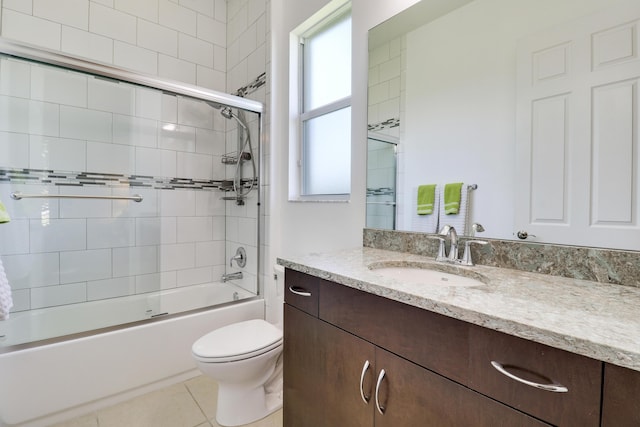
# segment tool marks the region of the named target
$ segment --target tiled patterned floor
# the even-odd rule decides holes
[[[53,427],[219,427],[215,420],[215,415],[217,395],[217,384],[206,376],[198,376],[188,381],[146,394],[130,400],[63,423],[57,424]],[[268,417],[251,424],[247,427],[282,427],[282,409]]]

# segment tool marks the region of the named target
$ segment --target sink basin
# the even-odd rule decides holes
[[[451,272],[439,271],[449,266],[437,266],[429,264],[413,263],[401,263],[401,265],[394,265],[394,263],[381,263],[369,265],[369,268],[373,273],[383,277],[392,279],[409,284],[428,285],[454,287],[471,287],[484,285],[482,276],[474,272]]]

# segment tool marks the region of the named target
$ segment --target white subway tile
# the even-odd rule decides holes
[[[18,220],[13,220],[7,224],[3,224],[0,228],[0,255],[21,254],[25,254],[30,252],[29,237],[29,220],[25,219]]]
[[[265,47],[266,46],[262,45],[252,52],[249,56],[247,61],[247,65],[248,75],[250,79],[254,79],[258,76],[266,71],[266,52]]]
[[[179,5],[186,7],[202,14],[212,17],[214,16],[215,9],[214,8],[214,2],[210,0],[179,0]]]
[[[112,114],[98,111],[66,106],[60,106],[60,136],[68,138],[106,142],[111,142],[112,138]]]
[[[141,294],[139,293],[155,292],[161,290],[176,288],[176,271],[168,272],[150,274],[137,276],[135,277],[136,283],[136,293]]]
[[[161,150],[145,148],[136,148],[136,174],[141,175],[159,177],[176,177],[176,152],[168,150]]]
[[[136,88],[135,95],[135,116],[156,120],[162,120],[162,103],[163,97],[161,91],[154,89]]]
[[[119,82],[92,77],[88,79],[88,107],[91,109],[127,115],[132,115],[135,110],[136,96],[135,86],[123,82]]]
[[[89,281],[87,284],[87,299],[91,301],[124,296],[135,294],[136,282],[135,277],[121,277],[123,278],[118,278],[95,281]]]
[[[212,216],[212,228],[213,230],[212,239],[217,241],[220,240],[225,240],[226,236],[226,218],[223,216]]]
[[[249,0],[247,4],[247,20],[248,24],[252,24],[261,17],[265,16],[266,10],[266,2],[263,0]]]
[[[87,142],[87,170],[103,173],[132,174],[135,172],[135,147],[122,145],[92,142]]]
[[[40,169],[50,169],[60,171],[86,171],[86,142],[81,140],[65,139],[53,137],[30,135],[28,146],[30,151],[29,164],[29,168]]]
[[[101,218],[99,219],[87,219],[87,249],[93,249],[127,247],[135,245],[135,218]]]
[[[171,123],[161,123],[159,146],[161,148],[178,151],[191,152],[195,152],[195,128],[186,126],[177,126]]]
[[[3,256],[2,260],[9,283],[13,289],[19,289],[32,287],[53,285],[59,283],[59,253],[54,253],[31,254],[19,255],[11,255]]]
[[[156,217],[157,218],[135,218],[135,243],[137,246],[158,245],[161,243],[161,219]]]
[[[161,234],[160,238],[163,245],[169,244],[173,244],[177,243],[177,219],[174,217],[161,217],[160,228],[161,226]]]
[[[177,154],[177,177],[188,177],[203,180],[209,180],[213,178],[213,159],[211,155],[179,152]]]
[[[160,271],[165,271],[180,270],[195,267],[195,243],[184,243],[186,244],[165,245],[160,246]]]
[[[52,219],[48,221],[29,220],[29,231],[30,251],[33,253],[63,251],[78,251],[86,249],[86,220],[82,219]]]
[[[198,100],[182,97],[178,97],[178,123],[180,124],[209,129],[214,129],[213,125],[214,113],[219,116],[219,111],[213,108],[205,102]]]
[[[185,83],[194,84],[196,83],[196,64],[183,60],[174,58],[166,55],[160,54],[158,59],[159,67],[158,75],[161,77]]]
[[[38,219],[44,222],[50,219],[58,217],[58,211],[59,201],[55,199],[44,198],[40,199],[23,199],[19,201],[14,201],[10,199],[11,192],[21,192],[27,194],[58,194],[58,188],[54,186],[27,184],[12,184],[10,185],[0,185],[0,200],[4,200],[6,208],[12,220],[19,219]]]
[[[195,207],[196,191],[192,190],[169,190],[167,191],[161,191],[160,202],[160,211],[162,216],[167,216],[171,217],[176,216],[195,216]]]
[[[214,70],[221,72],[226,72],[227,68],[227,49],[218,45],[214,45]]]
[[[219,21],[220,22],[226,23],[227,21],[227,0],[215,0],[215,19]]]
[[[248,68],[247,59],[244,59],[236,66],[232,68],[230,72],[227,73],[227,87],[230,88],[228,92],[233,92],[241,87],[245,86],[249,82],[250,78],[248,74]]]
[[[30,309],[30,289],[22,289],[20,290],[15,290],[12,292],[13,306],[10,312],[12,313],[21,311],[25,311]]]
[[[227,260],[225,256],[225,245],[224,241],[213,241],[209,242],[200,242],[196,243],[196,252],[195,256],[196,267],[220,265],[226,265]]]
[[[197,242],[208,241],[212,240],[213,230],[213,221],[211,217],[179,217],[177,220],[177,237],[178,243]]]
[[[222,156],[225,152],[225,136],[223,132],[216,131],[200,128],[196,128],[196,153],[207,154],[217,156]]]
[[[31,293],[30,297],[31,301],[31,309],[35,309],[77,303],[86,301],[86,283],[74,283],[70,284],[52,286],[35,288],[31,289]]]
[[[30,98],[30,90],[31,80],[30,76],[31,72],[31,65],[20,60],[16,60],[11,58],[0,58],[0,94],[25,98]]]
[[[158,122],[154,120],[123,115],[115,114],[113,125],[113,142],[115,143],[139,146],[148,147],[157,147],[158,126]]]
[[[158,0],[115,0],[115,8],[122,11],[153,22],[158,22]]]
[[[226,62],[229,70],[237,66],[241,61],[245,59],[240,53],[239,40],[236,40],[226,47],[226,51],[227,53],[226,58]]]
[[[213,191],[202,191],[196,192],[196,216],[206,216],[213,215],[218,216],[220,215],[225,216],[225,208],[226,202],[220,198],[225,194],[215,190]]]
[[[187,34],[194,36],[196,35],[197,18],[197,14],[196,12],[166,0],[159,0],[159,23],[162,25]]]
[[[239,38],[239,44],[240,54],[242,58],[247,58],[257,47],[257,29],[255,24],[253,24],[242,33]]]
[[[2,36],[11,39],[13,39],[47,48],[56,50],[60,50],[61,30],[61,25],[47,20],[16,12],[5,8],[2,12]]]
[[[154,273],[158,272],[158,246],[141,246],[143,247],[119,248],[113,249],[113,273],[114,277],[129,276]]]
[[[213,44],[184,34],[180,33],[178,37],[178,57],[184,60],[211,68],[214,66],[214,61]]]
[[[238,224],[238,216],[231,216],[226,219],[226,240],[229,241],[238,242],[239,238],[238,229],[239,225]]]
[[[0,132],[0,166],[19,169],[29,167],[29,137],[27,134],[6,132]]]
[[[226,73],[198,65],[197,68],[197,85],[203,87],[211,89],[222,92],[226,92]]]
[[[239,37],[248,27],[248,20],[246,3],[242,2],[232,2],[229,6],[234,8],[239,7],[237,10],[228,10],[227,31],[227,41],[230,42],[236,41]]]
[[[257,220],[253,218],[238,218],[238,241],[242,244],[256,246],[257,244]]]
[[[111,201],[98,199],[62,199],[59,201],[60,209],[60,218],[103,218],[111,216]],[[111,190],[108,188],[104,188],[93,186],[65,186],[60,188],[60,194],[72,195],[97,196],[111,196]]]
[[[137,43],[139,46],[171,56],[177,57],[178,51],[178,32],[172,29],[144,20],[138,20]]]
[[[113,196],[130,196],[134,194],[140,195],[143,199],[141,202],[137,202],[128,200],[119,200],[113,201],[112,208],[112,216],[117,217],[153,217],[158,216],[158,190],[149,189],[138,187],[132,187],[128,188],[113,188]]]
[[[96,3],[101,4],[105,6],[113,8],[114,6],[114,0],[89,0],[93,3]]]
[[[63,252],[60,253],[60,283],[71,283],[90,280],[97,280],[106,279],[112,277],[111,272],[112,262],[110,249]]]
[[[89,10],[89,4],[88,0],[56,0],[55,2],[50,0],[33,0],[33,15],[39,17],[55,22],[85,30],[88,30]]]
[[[26,14],[31,15],[33,14],[33,6],[32,1],[26,0],[28,1],[22,0],[2,0],[2,7]]]
[[[57,136],[59,132],[59,108],[57,105],[18,98],[4,96],[0,96],[0,131],[14,132]]]
[[[113,40],[106,37],[70,27],[62,26],[62,32],[61,51],[83,57],[99,62],[110,64],[113,63]]]
[[[95,3],[90,3],[89,14],[90,23],[89,26],[89,31],[114,39],[123,41],[132,44],[136,44],[136,18],[129,14]]]
[[[136,71],[157,76],[158,66],[158,54],[150,50],[131,45],[118,41],[114,41],[114,64],[120,66]]]
[[[222,23],[204,15],[197,15],[197,38],[221,46],[226,46],[226,24]]]
[[[162,121],[172,123],[177,123],[177,96],[173,95],[163,94],[162,97]]]
[[[212,267],[202,267],[198,268],[182,270],[177,271],[177,287],[187,286],[205,283],[208,283],[212,281]]]

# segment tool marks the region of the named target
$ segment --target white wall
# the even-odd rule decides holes
[[[367,35],[368,29],[391,17],[396,13],[416,2],[416,0],[389,1],[381,0],[353,0],[352,23],[353,32],[352,49],[352,167],[351,198],[348,203],[311,203],[289,202],[288,197],[289,97],[289,33],[326,4],[326,0],[301,1],[297,0],[272,0],[272,19],[272,110],[273,118],[271,136],[273,157],[271,161],[272,194],[270,198],[271,226],[271,261],[275,262],[276,257],[292,254],[327,251],[362,246],[362,231],[365,221],[367,106],[367,78],[368,66]]]

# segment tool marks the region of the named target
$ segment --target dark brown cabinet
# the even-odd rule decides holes
[[[602,415],[602,427],[635,427],[640,426],[640,389],[640,372],[608,364],[605,364],[604,377]]]
[[[476,392],[438,372],[449,373],[457,379],[466,376],[468,353],[467,324],[422,310],[309,276],[317,286],[305,286],[304,276],[299,273],[290,274],[287,269],[285,302],[284,371],[284,427],[348,427],[373,426],[392,427],[415,426],[543,426],[547,424]],[[294,292],[289,291],[290,281],[295,283]],[[312,314],[316,305],[318,316]]]

